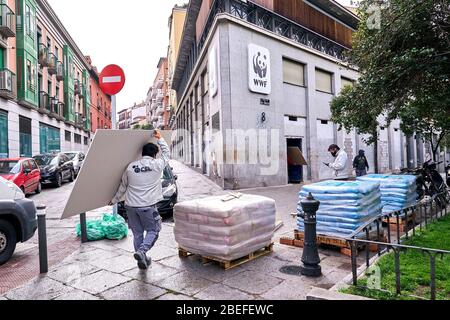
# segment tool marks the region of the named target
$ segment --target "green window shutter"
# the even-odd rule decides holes
[[[0,109],[0,158],[7,158],[9,153],[8,146],[8,114]]]
[[[5,50],[4,48],[0,48],[0,69],[4,69],[5,67]]]

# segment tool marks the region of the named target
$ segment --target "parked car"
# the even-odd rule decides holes
[[[74,167],[72,161],[64,154],[60,153],[58,154],[50,154],[38,155],[32,158],[35,160],[41,171],[41,183],[45,185],[46,184],[52,184],[57,187],[61,187],[63,181],[73,182],[75,178],[75,172]]]
[[[28,158],[18,158],[14,159],[0,159],[0,176],[16,184],[22,191],[25,195],[33,193],[39,194],[42,190],[41,185],[40,178],[40,170],[34,159]]]
[[[178,192],[177,181],[178,177],[173,174],[173,169],[168,165],[163,172],[161,178],[162,188],[164,200],[163,200],[157,204],[158,210],[161,215],[169,215],[173,214],[173,209],[178,199]],[[127,217],[124,202],[120,202],[118,205],[118,214],[127,219]]]
[[[25,198],[24,194],[17,185],[10,181],[0,177],[0,265],[2,265],[8,261],[12,256],[15,250],[17,242],[25,242],[34,236],[37,226],[36,208],[33,201]]]
[[[83,164],[85,158],[85,154],[84,154],[81,152],[65,152],[62,154],[65,154],[73,163],[74,168],[75,172],[75,177],[77,177],[80,171]]]

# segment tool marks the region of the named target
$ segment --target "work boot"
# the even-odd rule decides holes
[[[146,255],[142,252],[141,251],[137,251],[134,255],[134,257],[137,261],[137,264],[139,269],[146,269],[148,268],[147,259]]]
[[[149,267],[150,266],[152,262],[151,257],[146,256],[147,267]]]

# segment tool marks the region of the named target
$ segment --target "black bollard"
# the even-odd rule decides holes
[[[81,213],[80,216],[80,223],[81,239],[81,243],[87,243],[88,241],[87,230],[86,213]]]
[[[317,223],[316,217],[316,213],[319,208],[320,202],[314,199],[314,198],[310,192],[306,199],[301,201],[301,205],[304,213],[305,214],[301,216],[304,220],[304,244],[303,255],[301,260],[303,264],[300,269],[301,274],[305,276],[312,277],[319,277],[323,274],[321,272],[319,252],[318,252],[316,227]]]
[[[47,247],[46,224],[46,205],[38,205],[36,209],[37,209],[38,229],[39,256],[40,272],[42,274],[48,273],[48,258]]]

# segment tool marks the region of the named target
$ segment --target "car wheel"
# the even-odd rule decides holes
[[[62,186],[62,176],[60,172],[58,175],[57,173],[55,184],[56,187],[58,188]]]
[[[13,226],[8,221],[0,220],[0,265],[2,265],[9,261],[15,250],[17,241],[17,237],[16,232]]]
[[[75,174],[73,170],[71,170],[70,173],[69,182],[73,182],[75,178]]]
[[[39,182],[37,187],[35,191],[36,194],[40,194],[42,191],[42,186],[41,182]]]

